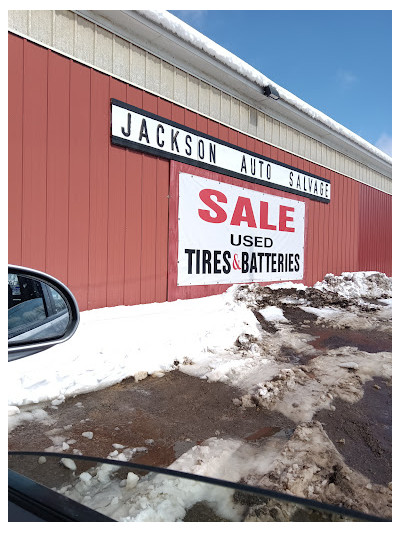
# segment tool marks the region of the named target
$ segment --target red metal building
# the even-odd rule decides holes
[[[280,278],[312,285],[328,273],[339,274],[345,271],[376,270],[391,275],[391,159],[378,151],[307,116],[306,111],[296,113],[264,95],[257,85],[214,61],[209,74],[189,42],[179,57],[173,48],[181,37],[142,12],[74,12],[42,12],[9,12],[9,262],[43,270],[65,282],[76,296],[81,310],[205,296],[222,292],[239,278],[225,276],[218,258],[226,257],[226,269],[232,270],[234,253],[212,259],[214,271],[222,274],[212,282],[179,282],[179,269],[180,215],[180,176],[184,174],[208,180],[203,182],[214,191],[207,203],[211,219],[223,210],[228,190],[244,199],[251,194],[265,211],[267,202],[304,206],[304,218],[295,229],[301,233],[301,278],[286,273]],[[297,187],[260,176],[270,163],[276,176],[286,173],[299,180]],[[123,120],[128,118],[121,141],[112,132],[117,120],[111,103],[120,101]],[[250,221],[251,202],[240,208],[238,225],[246,229],[264,224]],[[141,126],[135,141],[122,138],[133,120]],[[255,280],[268,283],[280,279],[265,268]],[[212,149],[227,153],[227,164],[216,162]],[[233,171],[228,167],[234,156],[241,157],[242,167]],[[143,38],[156,31],[160,42],[151,45]],[[209,237],[219,243],[219,235],[220,227],[211,227]],[[287,210],[285,230],[296,232]],[[190,160],[191,152],[197,138],[197,159]],[[242,168],[246,161],[260,169],[259,180],[253,167]],[[260,267],[269,252],[261,246]],[[212,146],[205,162],[203,149],[208,143]],[[105,54],[112,54],[110,65],[106,65]],[[189,263],[195,254],[186,252]]]

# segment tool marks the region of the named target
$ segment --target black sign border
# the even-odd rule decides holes
[[[142,115],[203,138],[239,151],[253,157],[282,166],[293,171],[309,176],[330,184],[330,180],[309,172],[305,172],[297,168],[274,159],[266,157],[204,133],[160,116],[116,99],[112,98],[110,102],[110,135],[112,144],[125,148],[136,150],[167,159],[170,159],[193,166],[225,175],[237,178],[241,180],[290,193],[295,195],[304,197],[327,204],[330,203],[330,199],[322,198],[300,190],[294,189],[265,181],[220,167],[192,159],[178,154],[174,154],[154,147],[112,135],[112,105],[116,105],[122,108]]]

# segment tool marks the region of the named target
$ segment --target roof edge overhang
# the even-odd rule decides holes
[[[341,125],[280,87],[249,65],[169,13],[160,11],[106,10],[75,10],[74,12],[122,38],[232,96],[275,119],[390,178],[392,174],[392,161],[391,157]],[[263,87],[269,84],[277,89],[281,98],[277,101],[263,95]]]

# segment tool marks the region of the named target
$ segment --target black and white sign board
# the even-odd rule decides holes
[[[178,286],[243,283],[294,280],[303,280],[304,268],[304,249],[305,203],[236,186],[180,172],[179,179],[178,233]]]
[[[326,203],[330,202],[331,188],[329,180],[302,171],[204,134],[122,102],[111,99],[111,142],[116,145],[143,151],[231,176],[247,181],[260,184]]]

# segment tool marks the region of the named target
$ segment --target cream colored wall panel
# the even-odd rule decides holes
[[[281,148],[285,149],[287,145],[287,131],[285,125],[279,122],[279,137],[278,146]]]
[[[344,174],[348,174],[348,161],[347,157],[345,157],[342,153],[341,156],[341,163],[342,173]]]
[[[247,133],[249,128],[249,106],[240,101],[239,118],[239,127],[242,131]]]
[[[266,142],[271,143],[272,141],[272,136],[273,122],[272,118],[266,115],[265,116],[265,126],[264,131],[265,133],[264,138]]]
[[[161,69],[160,90],[160,94],[166,98],[173,99],[174,93],[174,74],[175,70],[173,66],[163,60],[161,63]]]
[[[99,27],[96,27],[95,48],[95,62],[96,66],[112,74],[113,60],[113,36],[107,31]]]
[[[360,165],[357,161],[355,164],[355,179],[360,180]]]
[[[351,177],[355,177],[356,169],[355,161],[354,160],[350,160],[350,175]]]
[[[321,150],[319,141],[315,140],[314,141],[314,161],[316,164],[320,164],[321,158]]]
[[[250,135],[255,136],[257,135],[257,118],[258,120],[257,114],[257,110],[251,107],[249,107],[249,120],[248,131]]]
[[[279,146],[280,138],[280,126],[278,121],[274,119],[272,119],[272,132],[271,141],[274,145]]]
[[[75,28],[75,15],[68,11],[57,11],[56,9],[54,19],[54,30],[53,41],[54,47],[63,52],[72,56],[74,52]]]
[[[341,171],[344,175],[346,173],[347,169],[347,159],[344,155],[340,154],[340,173]]]
[[[311,138],[307,136],[304,136],[304,142],[305,140],[304,147],[304,155],[307,159],[311,159]]]
[[[189,75],[187,79],[187,106],[194,110],[197,111],[199,110],[199,102],[200,84],[199,80]]]
[[[319,143],[320,145],[320,164],[324,166],[328,166],[327,163],[327,148],[325,144]]]
[[[35,39],[41,42],[48,43],[52,43],[53,39],[53,10],[32,10],[30,13],[30,36]]]
[[[350,161],[350,175],[351,177],[355,177],[356,169],[355,161],[352,158]]]
[[[367,184],[371,183],[370,182],[369,174],[369,170],[364,164],[363,167],[363,174],[362,181]]]
[[[345,157],[344,158],[344,172],[346,175],[350,175],[351,169],[350,161],[349,158]]]
[[[265,115],[259,111],[257,111],[257,125],[256,134],[258,138],[263,139],[265,138]]]
[[[313,161],[315,162],[316,161],[317,149],[317,141],[311,138],[310,139],[310,153],[309,158]]]
[[[199,93],[199,111],[204,114],[209,115],[210,109],[210,86],[204,82],[200,80]]]
[[[300,139],[300,135],[298,131],[292,130],[292,147],[293,153],[297,155],[299,152]]]
[[[226,124],[230,123],[231,107],[231,97],[225,93],[221,93],[221,120]]]
[[[343,157],[340,153],[336,152],[335,159],[335,170],[339,173],[343,173],[344,171],[343,161]]]
[[[331,160],[332,156],[329,147],[328,147],[324,145],[325,151],[325,166],[330,167],[331,167]],[[324,158],[324,155],[323,156]]]
[[[299,149],[298,153],[300,154],[304,154],[305,153],[306,137],[303,135],[299,133]]]
[[[293,138],[292,129],[288,126],[284,125],[282,132],[285,144],[285,149],[291,152],[293,151]]]
[[[373,177],[372,184],[374,187],[381,188],[382,184],[382,180],[380,175],[375,172],[374,171]]]
[[[146,81],[145,86],[151,91],[159,93],[161,85],[161,60],[153,55],[148,53],[146,55]]]
[[[333,154],[333,168],[337,173],[338,171],[338,161],[339,155],[337,151],[336,150],[332,150]]]
[[[186,73],[179,69],[175,69],[174,80],[174,100],[181,105],[186,106],[187,104],[187,77]]]
[[[128,80],[130,77],[130,47],[128,42],[116,36],[114,36],[113,49],[113,74],[121,78]]]
[[[239,129],[240,125],[240,103],[237,99],[232,97],[231,100],[231,108],[230,125],[234,128]]]
[[[132,83],[144,88],[146,82],[146,78],[145,74],[146,70],[146,52],[143,50],[132,44],[130,46],[130,79]]]
[[[8,10],[8,27],[23,34],[28,35],[29,27],[29,11],[25,10]]]
[[[219,121],[221,120],[221,91],[213,87],[211,87],[210,98],[210,114],[214,120]]]
[[[360,163],[360,175],[359,173],[360,179],[361,181],[365,181],[366,175],[366,169],[365,165],[364,165]]]
[[[295,138],[296,132],[293,128],[288,126],[287,129],[287,138],[288,146],[291,148],[289,148],[294,154],[295,150],[294,148],[298,139]]]
[[[95,55],[95,28],[94,24],[81,18],[82,17],[77,17],[75,29],[76,33],[75,38],[74,55],[81,60],[91,64],[93,64]]]

